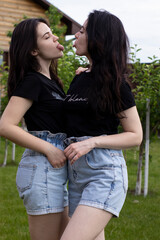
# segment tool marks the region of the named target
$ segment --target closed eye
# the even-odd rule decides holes
[[[45,39],[49,39],[50,38],[50,34],[48,32],[45,36]]]
[[[42,37],[42,38],[46,39],[50,38],[51,34],[50,32],[46,32]]]

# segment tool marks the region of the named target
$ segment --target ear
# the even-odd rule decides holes
[[[31,52],[32,57],[33,56],[37,56],[38,54],[38,50],[34,50],[32,51]]]

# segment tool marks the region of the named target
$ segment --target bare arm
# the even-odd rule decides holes
[[[61,167],[66,159],[63,152],[49,143],[34,136],[25,131],[18,126],[19,123],[26,112],[31,106],[32,105],[32,101],[24,98],[13,96],[10,100],[0,120],[0,135],[6,138],[23,147],[32,149],[32,150],[40,152],[46,155],[51,164],[55,167]]]
[[[67,157],[71,162],[71,163],[77,160],[78,158],[92,150],[94,148],[98,148],[119,149],[124,149],[139,145],[140,145],[143,136],[141,124],[138,113],[136,107],[132,107],[125,111],[124,111],[126,118],[121,119],[120,121],[123,128],[123,132],[118,134],[102,136],[94,137],[88,139],[80,142],[74,143],[70,145],[66,148],[64,152]]]

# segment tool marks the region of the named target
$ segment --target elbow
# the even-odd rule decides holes
[[[1,137],[5,137],[5,135],[7,128],[6,124],[1,120],[0,121],[0,135]]]
[[[138,139],[136,143],[136,146],[140,146],[142,142],[142,139]]]
[[[142,133],[138,133],[136,137],[135,146],[140,146],[143,140],[143,133],[141,132]]]

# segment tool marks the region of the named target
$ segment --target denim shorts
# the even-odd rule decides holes
[[[69,214],[71,217],[75,210],[78,205],[84,205],[102,209],[113,214],[114,216],[118,217],[124,203],[126,197],[128,186],[128,179],[127,168],[126,163],[121,150],[116,150],[101,148],[95,148],[87,154],[81,157],[72,165],[68,162],[69,188]],[[74,142],[81,141],[90,138],[86,136],[84,137],[73,137],[65,139],[65,144],[68,145]]]
[[[19,193],[20,197],[22,198],[28,214],[31,215],[41,215],[51,213],[63,212],[65,207],[68,205],[67,176],[67,162],[64,167],[58,168],[54,168],[49,162],[45,155],[34,151],[30,149],[26,149],[24,152],[21,160],[18,167],[16,179],[16,183]],[[64,150],[64,144],[63,140],[66,138],[66,134],[61,133],[53,134],[47,131],[32,131],[31,134],[40,138],[52,144],[59,149]]]

